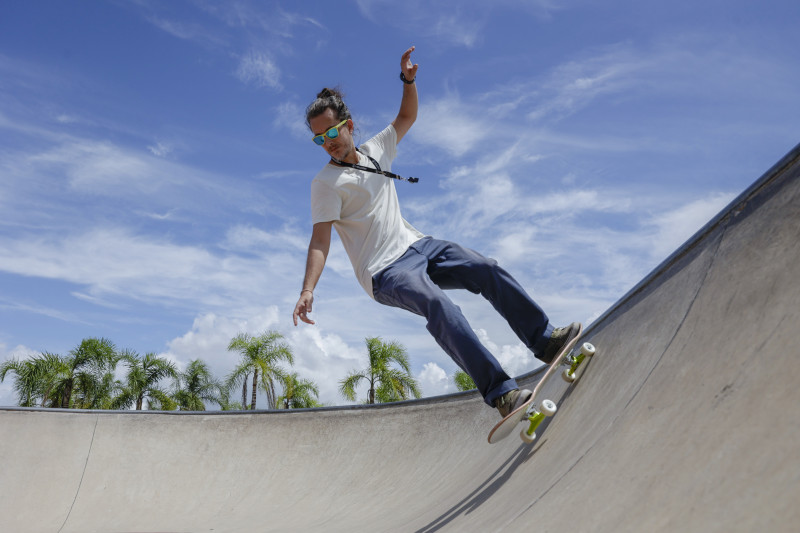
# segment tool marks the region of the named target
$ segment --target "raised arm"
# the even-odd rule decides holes
[[[403,83],[403,93],[399,113],[392,123],[397,133],[397,142],[399,143],[416,120],[418,108],[418,96],[416,83]],[[418,68],[418,64],[413,64],[410,58],[411,54],[415,49],[414,45],[404,52],[401,58],[401,71],[407,81],[415,80]]]

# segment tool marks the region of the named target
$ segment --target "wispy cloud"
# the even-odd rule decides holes
[[[152,154],[158,157],[164,157],[168,155],[173,151],[173,147],[168,144],[160,142],[157,142],[153,145],[146,147]]]
[[[436,10],[424,9],[431,4],[418,0],[412,0],[404,2],[395,2],[383,0],[358,0],[357,4],[363,16],[374,23],[391,25],[401,27],[414,27],[417,34],[428,36],[450,45],[472,48],[482,39],[482,29],[487,21],[486,17],[479,15],[487,12],[486,2],[440,2],[435,4]]]
[[[310,132],[308,127],[305,123],[305,115],[304,108],[295,102],[291,101],[281,103],[276,109],[275,125],[281,127],[288,129],[292,136],[297,139],[310,139]]]
[[[229,45],[228,39],[218,32],[207,27],[199,23],[185,20],[178,21],[153,13],[147,16],[147,20],[156,27],[174,37],[184,40],[191,41],[206,47],[210,46],[223,48]]]
[[[479,112],[478,107],[462,101],[458,94],[449,94],[440,98],[430,100],[421,105],[418,121],[413,131],[414,141],[444,150],[453,157],[458,158],[472,150],[484,140],[492,134],[489,119]]]
[[[423,0],[407,0],[403,2],[388,0],[357,0],[357,5],[362,15],[371,22],[382,25],[389,25],[404,29],[413,28],[414,33],[451,46],[472,48],[480,45],[490,18],[500,9],[507,7],[530,16],[545,18],[558,8],[552,0],[530,0],[523,2],[508,0],[496,0],[490,3],[483,0],[446,0],[433,3]]]
[[[194,5],[197,9],[192,17],[178,20],[169,14],[171,7],[163,5],[157,6],[141,3],[134,6],[150,24],[176,38],[193,42],[205,48],[214,48],[236,58],[235,77],[244,83],[261,88],[281,89],[281,78],[280,57],[292,56],[294,52],[291,42],[296,28],[324,30],[324,25],[314,17],[284,9],[276,3],[269,4],[240,0],[235,2],[217,3],[200,2]],[[221,22],[216,24],[210,23],[209,19]]]
[[[280,70],[272,59],[265,53],[252,50],[240,58],[238,67],[235,74],[238,79],[244,83],[254,85],[257,87],[270,87],[274,89],[280,89]]]
[[[545,118],[556,119],[572,114],[589,105],[599,96],[620,93],[638,81],[633,74],[645,67],[645,63],[633,53],[629,47],[614,47],[608,52],[582,60],[575,60],[558,67],[545,79],[540,88],[538,98],[539,102],[528,115],[529,120],[540,121]]]
[[[82,321],[79,317],[72,313],[64,312],[54,308],[33,303],[29,303],[24,301],[16,301],[5,298],[0,298],[0,309],[10,310],[16,312],[43,316],[74,324],[77,323],[85,324],[88,322]]]

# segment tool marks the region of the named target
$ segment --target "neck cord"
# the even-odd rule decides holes
[[[376,160],[367,154],[364,154],[372,163],[375,167],[374,169],[358,164],[354,164],[347,162],[341,161],[331,157],[331,161],[342,166],[358,170],[370,172],[383,175],[390,178],[408,182],[411,183],[417,183],[420,179],[413,177],[405,178],[389,171],[383,171]],[[363,153],[357,148],[356,148],[357,153]]]

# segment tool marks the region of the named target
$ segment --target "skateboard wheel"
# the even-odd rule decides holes
[[[531,443],[536,439],[536,435],[535,431],[532,435],[528,435],[527,430],[523,429],[520,434],[521,439],[526,443]]]
[[[569,383],[573,383],[575,380],[575,375],[570,373],[571,368],[568,368],[563,371],[562,376],[563,380]]]
[[[590,357],[594,355],[596,350],[594,346],[590,343],[587,342],[582,345],[581,349],[581,353],[586,356]]]
[[[549,399],[545,399],[542,403],[540,410],[541,413],[548,417],[552,416],[557,412],[557,407],[555,403]]]

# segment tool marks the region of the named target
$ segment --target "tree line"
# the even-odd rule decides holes
[[[207,363],[200,359],[190,361],[183,372],[171,361],[152,352],[143,355],[128,349],[120,350],[107,338],[86,338],[65,356],[44,351],[26,359],[11,359],[0,364],[0,384],[10,375],[14,376],[13,387],[19,406],[84,409],[134,409],[204,411],[207,403],[217,404],[221,410],[240,410],[255,409],[258,393],[264,393],[268,409],[295,409],[321,406],[317,384],[287,369],[294,365],[294,355],[279,332],[268,331],[256,336],[241,332],[229,342],[228,351],[237,352],[240,358],[236,366],[224,377],[218,378],[213,375]],[[368,386],[364,403],[383,403],[422,397],[419,385],[412,375],[407,352],[401,344],[374,337],[366,339],[368,363],[364,369],[353,371],[339,382],[339,391],[342,397],[350,401],[358,401],[356,390],[364,384]],[[460,370],[454,378],[459,391],[474,388],[474,382]],[[117,378],[119,365],[126,367],[123,379]]]

